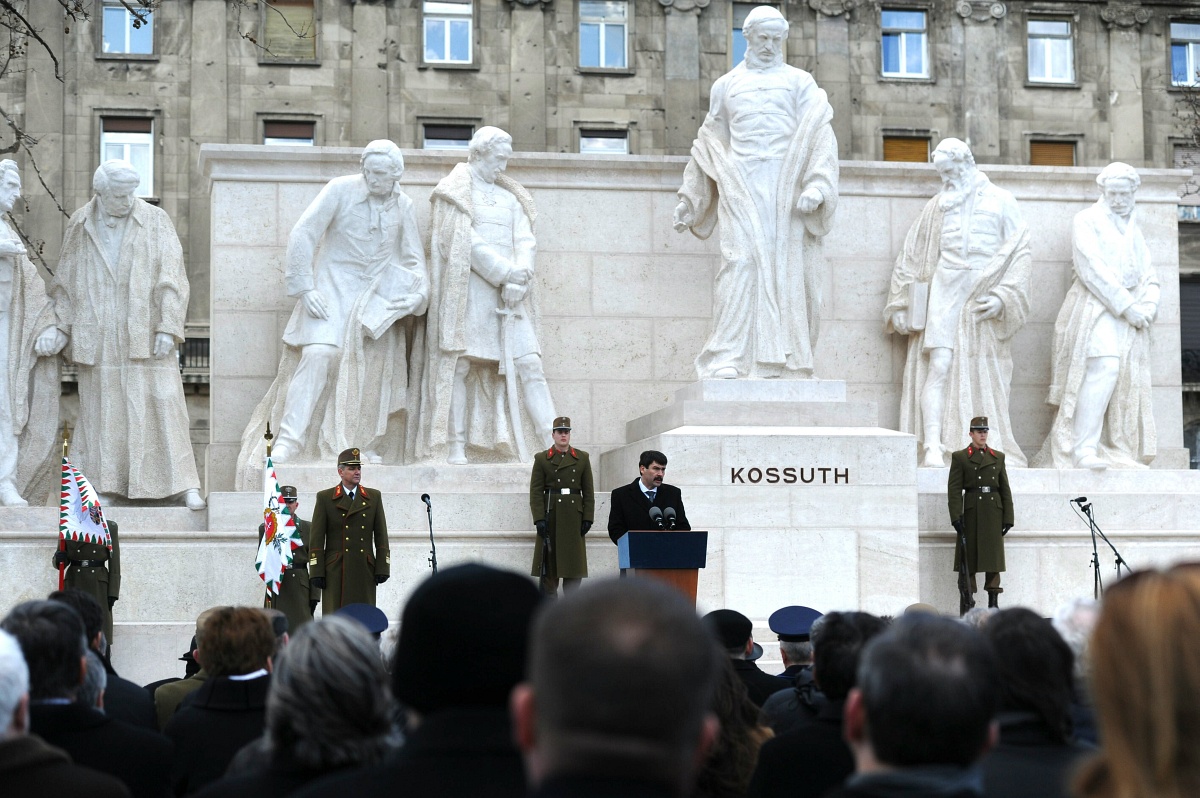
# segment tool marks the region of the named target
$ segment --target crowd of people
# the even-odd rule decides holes
[[[418,587],[404,607],[394,647],[386,657],[376,634],[351,613],[324,617],[288,634],[286,615],[276,610],[229,606],[207,609],[197,620],[185,677],[139,687],[117,676],[110,661],[102,609],[91,595],[72,589],[15,606],[0,623],[0,793],[11,798],[30,796],[354,796],[413,795],[561,798],[720,798],[781,796],[991,798],[1181,798],[1200,795],[1200,618],[1200,563],[1137,572],[1110,587],[1101,604],[1075,600],[1047,619],[1025,608],[976,609],[963,618],[945,618],[926,605],[913,605],[896,617],[790,608],[771,617],[787,667],[782,675],[764,673],[749,618],[729,608],[700,616],[676,590],[650,579],[600,580],[557,601],[544,598],[526,576],[474,563],[441,570]]]

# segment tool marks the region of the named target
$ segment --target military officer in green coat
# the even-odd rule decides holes
[[[988,607],[998,607],[998,596],[1002,591],[1000,574],[1006,569],[1003,538],[1014,525],[1014,508],[1006,470],[1004,454],[987,446],[988,417],[972,418],[970,429],[971,445],[953,453],[949,470],[948,487],[948,506],[952,526],[966,537],[966,558],[971,594],[977,592],[976,572],[985,571],[984,587],[989,597]],[[954,567],[957,573],[962,553],[960,544],[956,544]]]
[[[92,596],[105,612],[104,632],[110,647],[113,642],[113,626],[112,609],[119,596],[120,584],[120,554],[117,522],[106,521],[112,544],[111,551],[106,545],[89,542],[66,540],[65,549],[56,550],[52,562],[56,569],[62,564],[67,566],[64,582],[64,588],[78,588]]]
[[[342,451],[338,459],[339,486],[317,493],[311,524],[309,563],[310,584],[321,590],[323,615],[328,616],[345,605],[355,603],[376,604],[376,585],[386,582],[390,574],[390,552],[385,514],[381,494],[360,484],[362,467],[358,447]]]
[[[298,517],[299,499],[295,486],[285,485],[280,488],[281,499],[296,521],[303,545],[293,551],[292,565],[283,572],[278,594],[267,596],[264,601],[264,607],[280,610],[287,616],[289,633],[294,634],[299,627],[313,619],[313,613],[320,599],[321,591],[311,584],[308,571],[309,553],[309,542],[311,538],[311,524]],[[260,523],[258,530],[260,545],[266,526]]]
[[[532,576],[541,576],[543,541],[547,541],[550,554],[545,575],[541,581],[541,589],[545,595],[557,595],[559,578],[563,580],[564,591],[576,588],[587,574],[586,548],[584,538],[593,524],[595,503],[593,478],[588,453],[570,446],[571,423],[569,417],[557,417],[553,424],[553,447],[535,455],[530,484],[531,510],[538,539],[534,554]]]

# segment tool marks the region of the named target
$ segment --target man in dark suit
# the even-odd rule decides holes
[[[288,619],[288,633],[295,633],[303,624],[312,620],[314,611],[320,599],[321,591],[312,585],[308,574],[309,544],[311,537],[311,525],[297,516],[299,504],[297,489],[289,484],[280,487],[281,500],[296,521],[302,545],[293,551],[292,565],[283,572],[278,594],[268,594],[263,605],[283,612]],[[265,531],[265,524],[259,524],[258,531],[260,544]]]
[[[765,673],[753,662],[763,656],[763,648],[753,640],[752,633],[753,623],[744,615],[732,609],[719,609],[704,615],[704,620],[714,638],[730,659],[736,674],[746,687],[749,699],[760,709],[767,698],[776,692],[789,688],[793,685],[790,680]]]
[[[615,544],[627,531],[669,528],[681,530],[691,530],[679,488],[663,482],[667,461],[666,455],[661,452],[651,450],[642,452],[639,461],[639,478],[612,491],[608,527],[609,536]],[[651,514],[652,508],[657,508],[663,515]],[[670,519],[668,509],[675,514],[674,524]]]
[[[78,588],[92,596],[101,607],[105,615],[103,630],[109,646],[113,643],[113,628],[112,609],[119,597],[121,577],[120,566],[120,552],[117,523],[106,519],[111,541],[111,550],[105,545],[92,542],[67,540],[63,548],[55,551],[52,562],[55,569],[63,565],[67,566],[64,581],[65,588]]]
[[[988,417],[972,418],[970,427],[971,445],[953,453],[948,478],[948,507],[952,525],[966,540],[966,560],[971,595],[977,591],[976,572],[985,571],[984,587],[988,595],[988,607],[998,607],[998,596],[1002,591],[1001,574],[1005,569],[1004,538],[1014,525],[1014,507],[1005,466],[1005,454],[988,447]],[[954,571],[958,572],[963,554],[961,544],[955,546]],[[960,615],[969,609],[964,598],[960,596]]]
[[[385,513],[381,494],[360,485],[362,466],[358,447],[342,451],[338,459],[338,471],[341,481],[336,487],[319,492],[316,497],[311,527],[309,562],[310,585],[323,592],[322,603],[323,615],[329,615],[345,605],[355,603],[376,604],[376,586],[385,582],[390,577],[390,551]]]
[[[85,631],[83,621],[74,609],[58,601],[30,601],[16,606],[0,625],[18,640],[30,671],[30,731],[51,745],[66,751],[74,762],[112,775],[124,783],[135,798],[165,798],[170,795],[171,744],[158,733],[134,727],[108,717],[96,708],[75,701],[86,672]]]

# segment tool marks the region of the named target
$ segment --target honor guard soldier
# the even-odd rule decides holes
[[[971,446],[953,453],[948,477],[948,507],[952,525],[966,539],[966,557],[970,594],[977,592],[976,572],[983,571],[989,607],[998,607],[998,596],[1002,591],[1000,574],[1006,569],[1003,538],[1014,525],[1014,508],[1005,465],[1005,454],[987,447],[988,417],[974,417],[970,424]],[[958,572],[963,552],[959,541],[955,549],[954,570]],[[960,610],[965,611],[965,599]]]
[[[85,541],[66,540],[64,549],[56,550],[52,562],[56,569],[61,565],[67,565],[63,587],[80,589],[92,596],[105,612],[104,632],[110,647],[113,642],[113,626],[112,609],[119,596],[120,582],[120,554],[117,523],[108,519],[107,525],[111,541],[111,552],[106,545]]]
[[[359,603],[376,605],[376,585],[386,582],[390,574],[390,553],[385,514],[381,494],[360,484],[362,467],[359,448],[350,448],[339,454],[337,469],[342,482],[335,487],[317,493],[312,517],[309,562],[310,583],[322,592],[322,615],[330,615],[346,604]]]
[[[554,419],[552,447],[535,455],[530,484],[531,510],[538,539],[534,554],[532,576],[541,576],[541,589],[545,595],[557,595],[559,578],[563,580],[564,591],[576,588],[587,574],[586,548],[584,538],[593,524],[595,500],[590,459],[587,453],[570,446],[571,423],[567,416]],[[544,575],[542,571],[544,551],[548,552]]]
[[[313,613],[320,599],[321,591],[311,584],[308,570],[311,524],[299,518],[297,512],[299,505],[297,489],[293,486],[285,485],[280,488],[281,499],[295,519],[303,545],[293,551],[292,565],[283,572],[278,594],[267,596],[263,606],[283,612],[287,618],[289,633],[294,634],[300,626],[313,619]],[[260,545],[265,529],[265,524],[260,524],[258,529]]]

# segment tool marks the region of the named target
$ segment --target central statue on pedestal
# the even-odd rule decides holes
[[[758,6],[749,13],[742,28],[747,44],[745,61],[717,80],[711,91],[710,109],[693,145],[673,219],[676,232],[690,229],[698,238],[708,239],[720,219],[720,242],[723,261],[714,287],[714,320],[710,337],[695,362],[699,378],[741,378],[813,377],[813,349],[818,338],[823,270],[822,237],[829,232],[838,200],[838,156],[830,103],[809,73],[784,63],[783,46],[790,25],[775,7]]]

